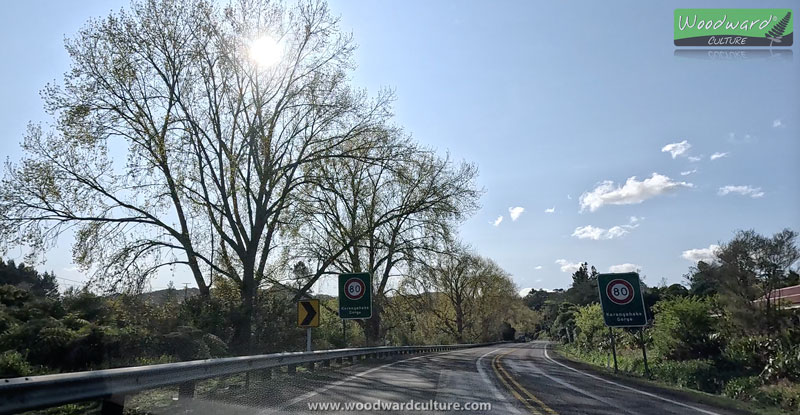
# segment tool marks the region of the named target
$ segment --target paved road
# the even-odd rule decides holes
[[[519,344],[508,344],[418,356],[400,360],[380,361],[365,365],[360,364],[337,370],[318,371],[311,375],[286,376],[254,389],[245,398],[226,401],[197,399],[192,403],[193,413],[271,414],[290,413],[374,413],[398,414],[413,413],[536,414],[541,415],[594,414],[609,415],[638,414],[685,414],[730,415],[727,411],[688,401],[684,396],[676,396],[674,392],[649,389],[643,390],[604,378],[598,374],[581,371],[553,358],[544,341]],[[432,400],[439,405],[491,405],[490,409],[484,406],[477,410],[459,411],[452,407],[429,411]],[[345,405],[359,403],[371,411],[346,410]],[[374,410],[375,404],[384,405],[382,409]],[[409,410],[415,404],[417,411]]]

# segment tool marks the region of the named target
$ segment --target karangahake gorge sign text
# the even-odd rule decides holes
[[[674,46],[729,47],[788,47],[793,45],[793,14],[791,9],[674,9]]]

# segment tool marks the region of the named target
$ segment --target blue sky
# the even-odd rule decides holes
[[[711,245],[730,239],[735,230],[753,228],[768,235],[787,226],[800,231],[800,70],[797,57],[786,52],[727,59],[705,59],[676,55],[672,40],[674,7],[763,7],[757,2],[654,4],[650,2],[548,2],[406,1],[401,3],[332,0],[331,9],[342,17],[342,28],[353,32],[358,45],[353,83],[374,92],[385,86],[396,90],[396,122],[422,142],[454,157],[479,164],[479,185],[486,189],[481,210],[461,227],[462,238],[479,253],[492,258],[512,274],[519,287],[555,288],[569,286],[571,265],[586,260],[603,272],[620,263],[637,265],[649,284],[680,282],[695,258]],[[63,36],[75,33],[88,17],[104,15],[126,2],[31,2],[10,3],[0,17],[0,124],[3,144],[0,157],[19,158],[17,145],[28,121],[46,120],[38,93],[45,83],[59,79],[69,63],[62,45]],[[83,280],[71,267],[68,239],[58,245],[45,266],[64,278]],[[161,276],[152,286],[163,287],[170,278],[178,285],[190,278],[179,274]],[[775,1],[769,7],[796,7],[796,2]],[[510,207],[525,209],[512,221]]]

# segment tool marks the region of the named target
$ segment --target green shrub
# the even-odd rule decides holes
[[[682,387],[694,389],[712,393],[717,393],[721,390],[722,382],[712,361],[703,359],[694,359],[681,361],[665,360],[653,365],[652,372],[653,376],[663,381]]]
[[[766,405],[778,407],[787,413],[800,413],[800,385],[784,381],[773,385],[761,386],[759,393],[755,396],[755,400]]]
[[[604,349],[609,347],[608,342],[607,328],[604,324],[601,307],[598,303],[577,308],[574,319],[578,334],[576,340],[579,346],[584,349]]]
[[[661,356],[675,360],[680,360],[704,358],[718,355],[720,351],[720,340],[715,334],[717,330],[716,323],[712,315],[712,305],[711,300],[693,297],[675,298],[660,301],[653,308],[656,314],[654,326],[651,331],[654,345],[656,350]]]
[[[22,354],[17,351],[9,350],[0,355],[0,378],[9,378],[33,375],[34,371],[32,367]]]
[[[777,380],[784,379],[792,381],[796,381],[800,380],[800,345],[780,347],[775,353],[774,356],[770,357],[762,373],[762,377],[768,380]]]
[[[743,377],[735,378],[726,383],[723,389],[723,394],[728,397],[744,401],[750,401],[755,399],[760,392],[759,388],[763,383],[758,376],[751,376],[747,377]]]
[[[761,372],[768,362],[770,356],[774,355],[776,351],[780,346],[778,341],[764,336],[751,336],[731,339],[723,350],[722,358],[733,366],[737,367],[743,372],[753,372],[757,373]]]

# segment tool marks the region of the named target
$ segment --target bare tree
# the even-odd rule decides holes
[[[305,293],[324,273],[353,272],[370,272],[373,277],[373,317],[363,322],[367,340],[372,343],[383,337],[386,328],[381,325],[381,316],[390,287],[390,278],[401,276],[415,256],[426,250],[439,249],[442,238],[452,233],[455,225],[475,209],[480,192],[475,189],[474,182],[477,171],[471,164],[456,164],[429,151],[415,146],[396,132],[389,132],[393,145],[373,150],[379,154],[363,159],[332,160],[320,168],[328,182],[309,192],[302,214],[297,216],[304,221],[298,232],[303,241],[301,255],[317,260],[317,270],[304,288]]]
[[[372,99],[349,86],[346,73],[352,66],[353,42],[341,30],[323,2],[303,2],[289,9],[261,0],[241,0],[222,7],[205,0],[142,0],[125,11],[89,23],[65,45],[73,62],[61,85],[49,85],[43,92],[46,107],[55,120],[52,129],[32,125],[22,145],[26,155],[18,164],[8,164],[0,195],[0,233],[5,247],[28,244],[39,255],[68,230],[75,231],[74,260],[93,273],[94,282],[106,287],[138,285],[164,266],[184,266],[190,270],[202,295],[208,295],[212,276],[233,280],[242,294],[241,321],[235,325],[235,340],[243,352],[249,347],[255,293],[267,273],[300,188],[324,184],[313,168],[330,160],[359,159],[371,155],[366,149],[381,145],[388,116],[388,94]],[[282,59],[268,68],[249,58],[254,39],[273,39]]]

